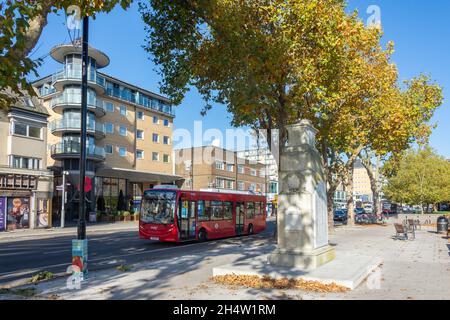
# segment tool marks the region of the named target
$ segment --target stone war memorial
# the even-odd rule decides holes
[[[301,122],[287,126],[288,140],[281,153],[279,164],[280,168],[279,176],[280,188],[277,217],[277,241],[276,248],[269,253],[262,251],[260,256],[218,267],[213,269],[213,276],[226,275],[249,275],[268,276],[272,278],[278,278],[301,279],[326,283],[335,283],[353,289],[371,274],[382,262],[380,258],[353,254],[349,252],[341,252],[337,255],[334,248],[337,244],[330,245],[328,235],[327,200],[326,192],[327,188],[321,157],[315,145],[317,131],[308,119]]]
[[[304,120],[299,123],[288,127],[288,144],[281,153],[280,188],[277,225],[278,247],[269,257],[269,264],[290,267],[298,267],[304,269],[314,269],[334,259],[335,255],[334,250],[328,243],[327,203],[326,186],[320,154],[315,147],[315,139],[316,131],[308,120]]]

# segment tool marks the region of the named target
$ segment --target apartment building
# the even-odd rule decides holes
[[[184,180],[183,188],[193,190],[232,190],[245,192],[266,193],[266,188],[265,165],[238,157],[236,152],[213,146],[202,146],[175,150],[175,171],[176,175],[182,176]]]
[[[264,165],[265,175],[267,179],[267,189],[268,197],[273,198],[278,192],[278,168],[277,161],[273,155],[268,148],[261,148],[259,149],[255,149],[238,151],[237,154],[238,157],[246,159],[252,162],[258,162]]]
[[[25,92],[17,101],[7,112],[0,110],[0,231],[27,228],[43,228],[51,226],[51,204],[53,192],[53,173],[47,170],[47,155],[46,151],[47,135],[47,120],[48,114],[45,108],[41,106],[38,99],[29,97]]]
[[[174,113],[169,100],[162,96],[98,71],[110,64],[109,56],[94,47],[89,47],[88,79],[87,154],[86,175],[92,178],[93,190],[87,194],[89,198],[87,212],[98,211],[117,212],[119,194],[125,197],[128,209],[133,210],[138,207],[142,191],[157,184],[174,184],[181,178],[173,175],[172,137]],[[51,50],[50,56],[62,64],[62,70],[34,82],[49,116],[49,127],[47,148],[48,154],[47,162],[55,174],[55,180],[58,185],[62,185],[62,174],[68,174],[67,221],[78,219],[78,209],[77,186],[79,179],[80,138],[81,118],[81,43],[78,39],[74,43],[58,45]],[[55,212],[61,209],[61,190],[55,190],[54,205]]]

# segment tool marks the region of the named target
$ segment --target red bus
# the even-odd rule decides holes
[[[157,240],[167,242],[179,242],[195,240],[202,241],[239,235],[257,233],[266,229],[266,197],[257,195],[230,193],[193,191],[156,187],[156,188],[144,191],[141,204],[139,227],[139,234],[141,239]]]

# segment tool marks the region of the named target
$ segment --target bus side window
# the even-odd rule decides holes
[[[191,201],[190,203],[190,207],[189,216],[191,218],[195,218],[195,213],[196,203],[195,201]]]
[[[224,219],[227,220],[232,220],[233,218],[233,206],[232,202],[224,202]]]
[[[209,214],[206,210],[205,203],[205,201],[201,200],[199,200],[197,205],[197,209],[198,219],[200,221],[208,221],[209,219]]]
[[[222,201],[211,201],[211,220],[222,220],[223,218],[223,206]]]
[[[254,217],[254,203],[252,202],[247,202],[246,205],[246,218],[249,219],[253,219]]]
[[[256,202],[255,205],[255,215],[261,215],[261,204],[260,202]]]

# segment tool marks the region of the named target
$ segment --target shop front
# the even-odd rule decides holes
[[[51,227],[50,211],[51,205],[51,192],[47,191],[52,189],[52,175],[46,172],[44,175],[40,175],[13,173],[4,173],[0,172],[0,231],[10,231],[18,229],[39,228],[46,228]]]

